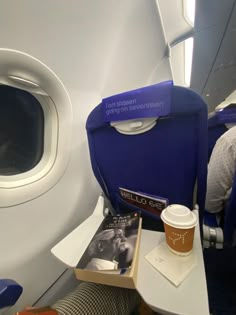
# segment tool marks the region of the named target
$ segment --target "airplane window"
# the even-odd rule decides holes
[[[44,145],[44,115],[43,110],[38,100],[33,95],[26,91],[15,88],[10,86],[0,85],[0,175],[7,176],[20,174],[28,171],[35,167],[42,158]]]

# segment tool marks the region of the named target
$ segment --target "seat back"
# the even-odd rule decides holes
[[[142,133],[134,134],[123,134],[119,132],[108,122],[104,121],[104,106],[106,99],[92,111],[88,117],[86,125],[92,167],[96,178],[114,208],[118,213],[133,210],[137,210],[137,206],[132,206],[121,198],[119,191],[120,187],[161,197],[168,198],[170,204],[176,203],[181,204],[193,209],[194,186],[197,179],[197,200],[200,210],[204,209],[206,185],[207,163],[207,108],[201,97],[191,90],[183,87],[171,86],[169,90],[170,103],[162,102],[163,109],[168,107],[167,114],[160,116],[152,128]],[[162,84],[132,91],[135,93],[148,95],[149,88],[157,87],[156,98],[158,102],[159,94],[162,90]],[[143,216],[149,215],[158,219],[159,217],[142,209]],[[115,96],[124,100],[126,93]],[[139,119],[134,121],[139,123]]]
[[[214,147],[216,142],[220,137],[222,135],[228,130],[225,124],[222,120],[219,120],[219,116],[215,113],[208,117],[208,161],[209,161]]]
[[[231,192],[230,197],[224,210],[224,223],[223,227],[224,239],[224,243],[227,245],[232,245],[232,244],[234,240],[234,232],[236,229],[236,182],[236,172],[235,174]]]
[[[217,214],[209,213],[205,211],[204,216],[204,222],[206,233],[206,235],[204,235],[206,247],[217,247],[215,248],[231,247],[236,245],[235,233],[236,229],[236,210],[235,212],[236,206],[236,175],[235,173],[231,193],[222,213],[221,220]],[[222,233],[218,233],[219,239],[214,235],[214,241],[210,241],[208,236],[207,228],[213,229],[217,232],[220,228]],[[211,242],[208,244],[209,241]]]
[[[213,149],[216,142],[220,136],[228,130],[228,129],[236,124],[236,103],[232,103],[222,108],[221,107],[217,108],[215,112],[211,114],[209,114],[208,121],[208,160],[209,160]]]

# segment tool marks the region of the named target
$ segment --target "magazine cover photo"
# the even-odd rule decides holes
[[[114,270],[127,269],[131,267],[132,261],[137,239],[140,216],[139,212],[135,212],[123,215],[106,216],[88,246],[76,267],[80,269],[94,270]]]

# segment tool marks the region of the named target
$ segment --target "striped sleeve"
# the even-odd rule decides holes
[[[137,307],[140,302],[140,297],[136,290],[127,289],[115,287],[92,283],[86,282],[81,282],[78,286],[74,291],[69,294],[63,299],[55,303],[52,307],[58,311],[59,315],[104,315],[128,315]]]

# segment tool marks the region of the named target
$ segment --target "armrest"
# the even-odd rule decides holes
[[[217,218],[216,214],[208,213],[210,212],[205,211],[204,213],[203,226],[203,247],[206,248],[213,247],[219,249],[223,249],[224,237],[222,228],[218,225]]]
[[[9,279],[0,279],[0,309],[14,305],[17,301],[21,294],[23,290],[23,289],[16,281]]]

